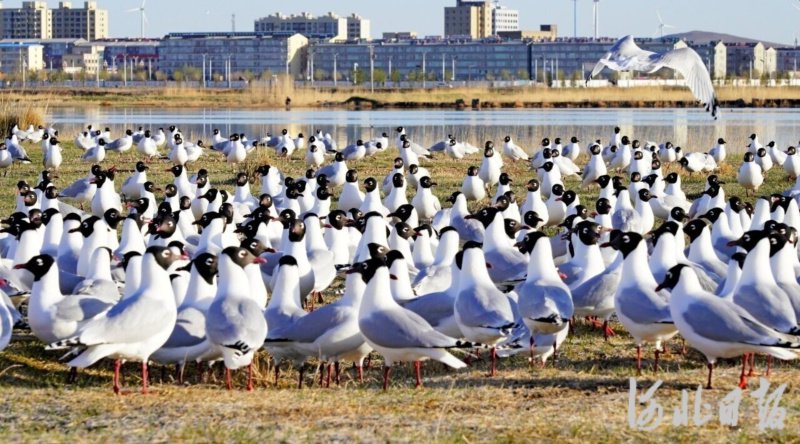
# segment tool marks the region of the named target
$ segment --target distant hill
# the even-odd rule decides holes
[[[693,42],[696,44],[704,44],[710,42],[722,41],[725,43],[756,43],[760,41],[767,47],[786,47],[791,45],[783,43],[768,42],[729,34],[703,31],[699,31],[695,30],[695,31],[665,35],[664,38],[671,38],[682,39],[688,42]]]

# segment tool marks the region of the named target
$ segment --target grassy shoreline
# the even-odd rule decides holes
[[[670,86],[619,88],[615,87],[562,89],[541,87],[499,88],[440,88],[434,89],[386,90],[376,89],[373,94],[367,89],[296,88],[290,85],[272,86],[256,83],[244,89],[206,89],[180,86],[170,86],[150,88],[85,88],[46,87],[1,90],[0,97],[4,101],[57,107],[65,106],[140,107],[178,108],[192,107],[285,108],[285,99],[291,97],[291,108],[340,108],[359,109],[384,108],[471,108],[473,100],[479,100],[481,108],[662,108],[670,107],[691,108],[699,106],[687,88]],[[740,87],[725,86],[716,88],[722,108],[760,107],[800,107],[800,87]]]

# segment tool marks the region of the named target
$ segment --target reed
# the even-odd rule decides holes
[[[485,107],[495,108],[580,107],[602,108],[607,107],[691,107],[697,105],[688,88],[671,86],[579,88],[553,88],[534,86],[508,88],[468,87],[421,89],[385,89],[377,87],[373,94],[368,86],[356,88],[330,88],[300,87],[280,75],[270,80],[253,81],[244,89],[204,88],[185,83],[170,83],[154,88],[76,88],[42,87],[35,90],[13,91],[4,94],[0,107],[14,109],[31,105],[38,107],[50,105],[52,97],[58,96],[58,106],[77,106],[96,105],[120,107],[199,108],[208,107],[263,108],[284,108],[289,97],[293,108],[336,107],[352,107],[354,99],[363,107],[431,108],[454,107],[460,102],[469,107],[475,98]],[[724,107],[794,107],[800,105],[800,87],[744,87],[722,86],[717,88],[718,97]]]
[[[16,125],[21,129],[27,129],[29,125],[38,126],[45,124],[45,116],[47,112],[48,103],[42,104],[19,100],[12,100],[0,99],[0,129],[2,129],[4,134],[9,134],[12,128]]]

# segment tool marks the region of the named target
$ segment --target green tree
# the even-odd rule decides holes
[[[443,80],[444,82],[448,82],[453,80],[453,74],[452,70],[448,69],[446,69],[445,72],[445,77]]]
[[[401,76],[399,71],[395,69],[391,72],[390,76],[391,80],[393,83],[397,83],[401,81]]]
[[[416,70],[412,70],[407,73],[406,77],[407,81],[412,82],[418,81],[417,80],[421,77],[418,77],[422,74]]]
[[[502,69],[500,73],[500,78],[505,81],[510,81],[512,77],[510,71],[506,69]]]
[[[163,71],[159,70],[157,70],[154,74],[156,80],[159,81],[164,81],[168,80],[168,76]]]
[[[67,76],[63,70],[52,70],[47,73],[47,78],[49,82],[58,83],[62,82],[67,79]]]
[[[386,72],[381,68],[375,68],[373,72],[373,76],[375,83],[380,84],[384,84],[386,81]]]
[[[46,78],[46,74],[42,71],[29,71],[28,76],[29,81],[36,82],[43,80]]]
[[[241,78],[245,79],[246,81],[251,82],[256,78],[255,74],[250,70],[246,70],[240,74]]]
[[[202,71],[200,68],[189,66],[185,66],[183,69],[185,76],[186,80],[193,81],[200,81],[202,78]]]
[[[106,79],[112,81],[120,81],[121,79],[121,73],[117,72],[108,72]]]
[[[359,66],[359,68],[353,71],[353,84],[356,85],[360,84],[364,82],[366,77],[364,71]]]
[[[181,82],[185,80],[186,77],[184,72],[183,69],[179,68],[173,71],[172,75],[172,79],[177,82]]]

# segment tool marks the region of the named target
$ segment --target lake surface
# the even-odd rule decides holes
[[[278,133],[285,127],[291,134],[304,133],[307,138],[318,128],[331,133],[342,146],[359,138],[368,139],[385,131],[393,138],[396,126],[405,126],[412,139],[424,145],[433,143],[450,134],[480,146],[488,139],[498,143],[507,135],[511,135],[517,143],[533,151],[544,137],[561,137],[565,142],[575,135],[585,144],[590,140],[600,139],[606,144],[615,125],[622,127],[622,133],[634,139],[662,142],[669,141],[690,151],[706,151],[721,137],[725,138],[730,152],[743,151],[750,133],[756,133],[764,144],[773,139],[781,149],[800,141],[800,111],[793,109],[741,109],[723,110],[720,119],[715,121],[701,109],[548,109],[472,110],[370,110],[362,111],[340,110],[253,110],[225,109],[69,108],[50,108],[47,122],[62,131],[62,138],[73,135],[90,123],[97,127],[110,127],[115,138],[127,128],[135,129],[141,126],[154,129],[176,125],[191,139],[208,139],[216,127],[225,135],[244,132],[249,138],[264,136],[267,132]]]

